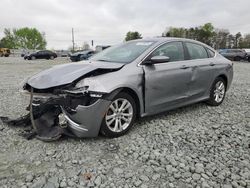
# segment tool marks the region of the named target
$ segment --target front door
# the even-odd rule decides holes
[[[165,44],[164,44],[155,50],[145,61],[150,61],[151,57],[156,56],[166,56],[170,58],[169,62],[161,63],[150,65],[143,65],[144,70],[145,74],[145,110],[147,114],[152,114],[164,111],[171,108],[177,106],[188,98],[189,85],[192,75],[191,68],[186,65],[185,56],[184,50],[182,42],[170,42]]]

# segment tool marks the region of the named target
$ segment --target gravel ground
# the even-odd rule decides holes
[[[204,188],[213,187],[217,188],[246,187],[250,188],[250,63],[236,62],[234,66],[235,72],[234,80],[223,104],[218,107],[210,107],[201,103],[139,120],[128,134],[120,138],[110,139],[102,137],[87,139],[81,139],[65,138],[55,142],[47,143],[34,139],[29,141],[18,135],[23,128],[7,127],[0,123],[0,187],[19,187],[23,188],[30,187],[34,188],[73,187],[140,187],[144,188],[159,187],[199,187]],[[16,117],[25,114],[25,107],[28,103],[28,99],[17,92],[20,84],[26,77],[55,64],[68,62],[68,59],[25,61],[20,58],[0,58],[0,116]]]

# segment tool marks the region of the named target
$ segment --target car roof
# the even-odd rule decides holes
[[[176,41],[178,40],[183,41],[187,41],[200,42],[195,40],[185,38],[169,37],[153,37],[151,38],[137,39],[133,41],[150,41],[159,42],[163,41],[161,42],[170,41]]]

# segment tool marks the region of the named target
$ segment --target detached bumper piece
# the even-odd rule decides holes
[[[63,127],[59,126],[59,125],[56,120],[57,118],[57,114],[60,112],[56,108],[54,112],[54,110],[50,110],[45,113],[42,115],[34,113],[34,120],[32,124],[31,116],[31,112],[26,115],[17,119],[12,120],[7,117],[0,117],[1,121],[5,124],[9,125],[10,126],[22,126],[27,128],[19,135],[20,135],[24,137],[29,140],[35,137],[41,140],[46,141],[53,141],[58,139],[63,135],[73,136],[73,134]]]

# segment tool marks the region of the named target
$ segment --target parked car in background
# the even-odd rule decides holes
[[[243,49],[245,50],[247,54],[247,59],[249,63],[250,61],[250,49]]]
[[[55,52],[57,53],[58,57],[68,57],[70,53],[68,50],[56,50]]]
[[[73,63],[56,66],[47,70],[43,71],[28,79],[23,87],[24,92],[31,92],[31,105],[30,109],[34,123],[33,127],[40,125],[49,132],[56,127],[56,132],[61,134],[69,130],[77,137],[94,137],[101,133],[108,137],[117,137],[126,133],[132,126],[137,117],[142,117],[151,115],[202,101],[206,101],[209,105],[216,106],[220,105],[223,101],[233,79],[233,66],[232,62],[222,56],[213,49],[205,44],[193,40],[185,39],[163,37],[165,38],[158,38],[134,40],[111,47],[97,54],[83,63]]]
[[[21,52],[21,57],[23,57],[29,54],[37,52],[36,50],[26,49],[22,49]],[[17,51],[17,53],[18,53],[18,52]]]
[[[38,51],[30,54],[26,54],[24,57],[25,61],[26,59],[28,60],[43,59],[52,59],[52,60],[56,58],[57,56],[57,54],[51,51],[47,50],[40,50],[42,51]]]
[[[23,57],[28,54],[30,53],[26,50],[24,48],[21,52],[21,57]]]
[[[4,57],[2,56],[7,57],[10,55],[10,49],[6,48],[0,48],[0,57]]]
[[[95,48],[95,50],[97,53],[102,51],[110,47],[110,45],[97,45]]]
[[[92,50],[83,50],[85,51],[81,51],[71,54],[70,57],[71,61],[74,62],[80,61],[82,60],[86,60],[92,56],[95,52]]]
[[[233,61],[237,61],[246,60],[247,58],[247,54],[245,50],[241,49],[221,49],[223,50],[219,51],[219,53],[228,59]]]

